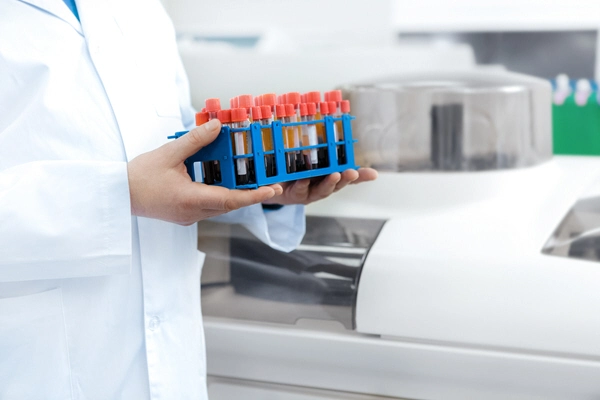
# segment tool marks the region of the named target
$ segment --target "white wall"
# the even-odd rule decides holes
[[[410,31],[471,31],[476,30],[487,31],[526,30],[597,29],[600,24],[600,0],[417,0],[390,0],[393,8],[393,25],[397,30]]]

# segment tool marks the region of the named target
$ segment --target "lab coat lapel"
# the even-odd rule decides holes
[[[51,14],[55,16],[64,21],[73,27],[79,34],[83,34],[82,30],[81,25],[73,13],[62,0],[19,0]]]
[[[156,130],[156,114],[153,108],[148,106],[147,101],[144,97],[144,88],[130,47],[115,19],[113,7],[119,6],[109,1],[78,0],[77,4],[83,30],[91,57],[111,104],[114,115],[117,122],[128,160],[133,158],[156,147],[143,133]]]

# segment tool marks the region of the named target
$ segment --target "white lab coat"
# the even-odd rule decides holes
[[[205,399],[205,356],[200,307],[199,282],[203,255],[196,251],[197,227],[184,227],[157,220],[131,217],[125,161],[165,143],[167,135],[194,124],[186,78],[177,52],[173,28],[158,0],[77,0],[81,25],[62,0],[0,0],[0,400],[76,399]],[[242,220],[259,238],[277,248],[289,250],[299,243],[304,230],[303,207],[289,207],[264,214],[260,206],[253,206],[224,218]]]

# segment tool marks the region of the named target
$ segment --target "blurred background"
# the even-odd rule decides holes
[[[190,78],[194,103],[198,108],[206,97],[229,98],[241,93],[248,93],[325,90],[339,85],[377,79],[408,71],[449,70],[476,68],[501,68],[548,78],[563,72],[574,78],[598,78],[598,28],[600,24],[600,1],[594,0],[453,0],[422,0],[418,2],[402,0],[347,1],[343,0],[223,0],[216,2],[201,0],[162,0],[177,30],[181,53]]]

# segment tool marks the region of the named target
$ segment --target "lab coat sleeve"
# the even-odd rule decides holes
[[[278,210],[263,210],[261,205],[255,205],[211,219],[218,222],[242,224],[259,239],[274,249],[287,252],[294,250],[300,244],[305,232],[305,221],[304,206],[300,205],[286,206]],[[182,120],[187,130],[192,129],[195,125],[195,111],[191,104],[188,79],[180,58],[177,59],[178,65],[177,82]]]
[[[131,260],[131,215],[126,162],[80,161],[37,161],[18,165],[0,171],[0,264],[0,281],[15,281],[95,276],[129,272]]]
[[[261,205],[253,205],[210,219],[219,222],[240,224],[247,228],[250,232],[264,243],[277,250],[287,252],[294,250],[300,243],[305,233],[305,214],[303,205],[291,205],[282,207],[280,210],[263,210]]]

